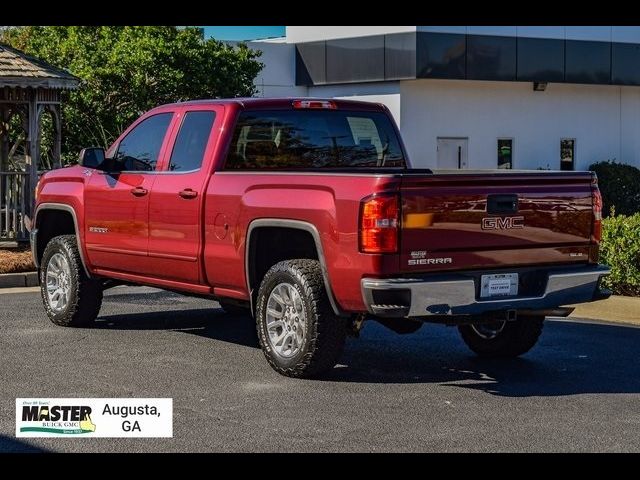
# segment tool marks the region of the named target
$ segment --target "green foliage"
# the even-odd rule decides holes
[[[134,120],[145,111],[160,104],[203,98],[250,96],[256,92],[252,81],[264,65],[255,60],[261,53],[249,49],[243,44],[233,47],[212,39],[204,40],[198,28],[179,29],[171,26],[30,26],[11,28],[0,33],[0,41],[66,70],[81,79],[81,88],[69,93],[63,107],[63,155],[66,160],[74,159],[81,148],[91,146],[107,146]]]
[[[640,213],[630,216],[616,215],[603,219],[603,236],[600,248],[600,262],[611,266],[611,275],[606,278],[604,285],[608,288],[612,289],[615,294],[626,295],[640,295]]]
[[[603,215],[610,215],[613,207],[618,214],[627,215],[632,215],[640,211],[640,169],[630,165],[617,163],[614,161],[606,161],[593,164],[588,168],[597,173],[599,186],[603,199]]]

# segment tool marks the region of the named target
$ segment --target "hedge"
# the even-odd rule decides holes
[[[619,215],[608,217],[603,220],[603,233],[600,248],[600,262],[609,265],[611,269],[611,273],[604,282],[604,286],[611,289],[614,294],[640,296],[640,213],[631,216]]]
[[[603,199],[603,215],[608,216],[612,214],[612,206],[617,214],[630,215],[640,212],[640,169],[630,165],[617,163],[614,161],[606,161],[593,164],[588,168],[597,174],[599,186]]]

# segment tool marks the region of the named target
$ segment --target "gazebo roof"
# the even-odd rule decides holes
[[[22,52],[4,44],[0,44],[0,87],[22,87],[62,89],[76,89],[80,80],[66,71],[53,66],[39,59],[30,56]]]

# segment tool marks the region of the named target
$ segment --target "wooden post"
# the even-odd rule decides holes
[[[52,114],[54,127],[53,161],[52,168],[61,168],[61,142],[62,138],[61,125],[61,105],[59,104],[49,106]]]
[[[0,172],[8,170],[8,156],[9,150],[8,127],[9,107],[4,104],[0,104]]]
[[[28,120],[28,130],[27,143],[29,147],[28,152],[27,160],[29,176],[29,180],[26,186],[29,192],[28,197],[29,217],[32,214],[31,209],[35,199],[33,189],[37,182],[38,175],[39,153],[39,107],[37,103],[37,91],[33,89],[30,93]]]

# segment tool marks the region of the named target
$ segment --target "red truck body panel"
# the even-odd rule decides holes
[[[529,174],[470,174],[438,175],[427,178],[407,176],[402,179],[402,213],[405,218],[415,215],[424,215],[426,223],[412,227],[403,221],[401,248],[401,269],[408,272],[457,270],[463,267],[470,269],[542,264],[578,263],[589,261],[593,215],[592,208],[591,173],[572,172],[541,175]],[[487,214],[487,199],[489,195],[517,195],[519,205],[515,215]],[[447,263],[410,264],[411,252],[427,250],[426,259],[443,258],[451,261]],[[497,223],[504,219],[518,219],[515,223],[505,224]]]
[[[220,172],[213,175],[207,194],[207,204],[216,206],[205,211],[205,232],[206,244],[204,253],[207,278],[212,285],[240,291],[247,299],[245,261],[246,236],[251,221],[258,219],[286,219],[303,221],[315,226],[319,232],[324,252],[330,283],[341,307],[346,310],[357,310],[363,307],[359,281],[363,276],[389,274],[397,271],[398,255],[371,255],[358,253],[358,229],[356,220],[359,214],[360,200],[373,192],[396,188],[399,182],[392,176],[359,174],[296,174],[294,184],[290,174],[268,173]],[[222,226],[225,222],[234,227],[225,237]]]
[[[48,172],[40,182],[37,207],[61,203],[72,208],[77,219],[78,235],[87,270],[92,274],[197,293],[249,300],[245,263],[248,231],[252,222],[258,219],[282,219],[302,221],[312,225],[319,234],[331,290],[341,310],[349,312],[366,311],[361,288],[362,278],[382,278],[416,273],[595,262],[596,244],[592,236],[592,176],[588,173],[486,173],[435,174],[411,170],[344,172],[227,171],[223,169],[238,114],[244,109],[291,109],[291,99],[241,99],[188,102],[163,106],[146,113],[120,136],[106,154],[111,155],[121,140],[144,119],[167,111],[173,115],[160,149],[155,171],[112,175],[78,166]],[[359,251],[359,220],[361,199],[381,191],[399,195],[401,208],[399,252],[387,254],[366,254]],[[178,174],[168,171],[168,162],[184,113],[197,110],[212,111],[216,114],[200,170]],[[500,219],[514,215],[487,215],[487,196],[503,194],[518,195],[520,224],[510,225],[503,220],[482,220],[487,217]],[[386,108],[378,104],[332,100],[339,109],[386,112]],[[410,263],[418,251],[426,261]]]

